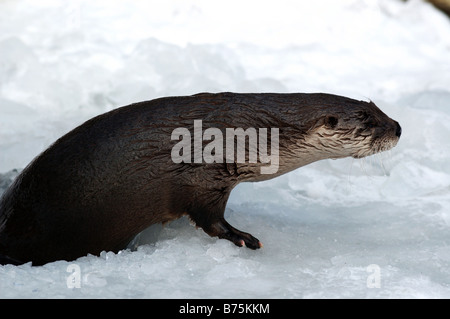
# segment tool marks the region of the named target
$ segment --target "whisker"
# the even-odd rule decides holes
[[[393,163],[392,162],[392,151],[390,150],[389,149],[387,153],[389,162]]]
[[[366,158],[361,158],[359,162],[360,162],[360,167],[363,172],[367,177],[368,175],[364,163]]]
[[[370,168],[372,169],[372,173],[375,166],[374,160],[374,156],[370,156]]]
[[[378,154],[378,158],[380,163],[380,165],[383,171],[384,175],[384,176],[388,176],[387,171],[383,163],[382,156],[381,154]]]
[[[353,165],[355,159],[353,157],[348,171],[347,186],[347,193],[351,194],[351,173]]]

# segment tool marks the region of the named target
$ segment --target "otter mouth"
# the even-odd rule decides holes
[[[358,159],[373,155],[379,153],[387,151],[391,149],[397,145],[399,139],[397,138],[398,139],[381,140],[377,139],[373,141],[371,147],[367,149],[362,149],[351,157]]]
[[[355,154],[354,153],[353,158],[361,158],[373,155],[379,153],[387,151],[391,149],[396,146],[400,138],[402,131],[401,127],[400,127],[399,123],[394,121],[395,124],[394,127],[386,131],[380,136],[374,136],[372,140],[368,145],[368,147],[362,148]]]

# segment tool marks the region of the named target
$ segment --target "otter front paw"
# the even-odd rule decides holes
[[[232,226],[224,219],[220,219],[219,221],[213,224],[205,231],[211,236],[218,236],[219,238],[226,239],[232,242],[236,245],[240,247],[245,246],[251,249],[258,249],[263,247],[263,244],[256,238],[250,234],[241,231],[237,229]]]
[[[250,234],[243,232],[240,231],[235,229],[234,231],[231,231],[218,236],[221,238],[229,240],[239,247],[245,246],[251,249],[258,249],[263,247],[263,244],[256,238]]]

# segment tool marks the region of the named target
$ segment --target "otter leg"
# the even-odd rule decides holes
[[[217,237],[228,240],[240,247],[245,246],[251,249],[257,249],[263,246],[259,240],[250,234],[240,231],[229,224],[224,218],[224,206],[222,210],[214,209],[214,212],[203,209],[195,209],[194,211],[189,213],[191,219],[195,222],[197,226],[202,228],[206,233],[212,237]]]

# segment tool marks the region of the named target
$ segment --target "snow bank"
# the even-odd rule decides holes
[[[19,0],[0,2],[0,171],[4,180],[14,175],[13,169],[25,167],[35,156],[63,134],[93,116],[122,105],[161,96],[193,94],[203,91],[270,92],[328,92],[360,99],[372,99],[383,111],[402,124],[403,134],[398,146],[388,153],[361,160],[349,159],[317,162],[271,181],[240,185],[232,192],[225,215],[231,224],[254,235],[265,244],[259,252],[238,248],[226,241],[211,238],[182,219],[164,227],[155,225],[136,238],[131,249],[115,254],[106,251],[100,256],[87,256],[72,262],[58,261],[41,267],[0,265],[0,298],[118,298],[326,298],[448,298],[450,281],[450,163],[450,89],[450,20],[423,1],[361,0],[299,2],[229,1],[163,2],[149,1],[41,1]]]

